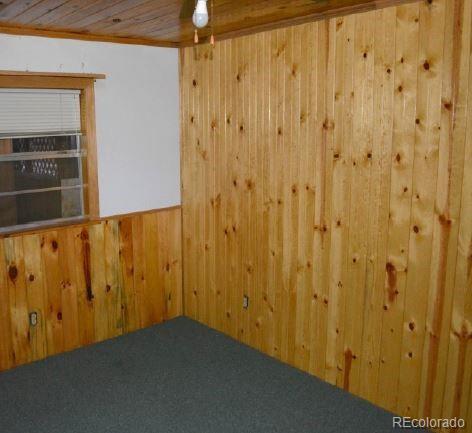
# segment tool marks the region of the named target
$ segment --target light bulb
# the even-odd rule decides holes
[[[207,5],[207,0],[198,0],[196,8],[193,17],[193,21],[194,25],[198,28],[202,28],[206,26],[208,23],[209,19]]]

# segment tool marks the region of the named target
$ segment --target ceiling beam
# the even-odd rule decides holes
[[[51,38],[68,39],[88,41],[103,42],[137,45],[172,48],[177,48],[181,45],[177,42],[154,40],[154,39],[113,36],[82,33],[78,32],[50,30],[24,26],[13,26],[0,24],[0,33],[13,35],[28,36],[34,36]]]

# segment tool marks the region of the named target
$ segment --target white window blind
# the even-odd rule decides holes
[[[0,89],[0,138],[12,138],[34,136],[71,135],[80,133],[80,91],[76,90],[48,89]]]

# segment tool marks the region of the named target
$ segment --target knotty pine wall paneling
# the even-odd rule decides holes
[[[180,208],[124,216],[62,228],[42,230],[0,238],[0,371],[127,333],[182,315],[181,216]],[[38,314],[37,326],[30,326],[29,315],[32,311]]]
[[[406,416],[467,417],[472,432],[472,143],[471,0],[434,0],[419,2],[267,32],[217,43],[215,48],[205,45],[181,50],[183,245],[185,314],[226,333],[239,340],[392,411]],[[243,295],[250,296],[249,309],[243,309]]]

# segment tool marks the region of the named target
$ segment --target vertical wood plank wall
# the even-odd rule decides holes
[[[181,50],[183,238],[185,314],[394,412],[408,416],[467,417],[472,432],[472,87],[471,39],[472,0],[429,0],[218,42],[215,48],[200,46]],[[249,309],[243,309],[243,295],[249,295]]]
[[[103,221],[0,238],[0,371],[46,357],[147,327],[182,314],[181,210],[177,208],[107,219]],[[38,313],[38,325],[30,326],[29,315],[32,311]]]

